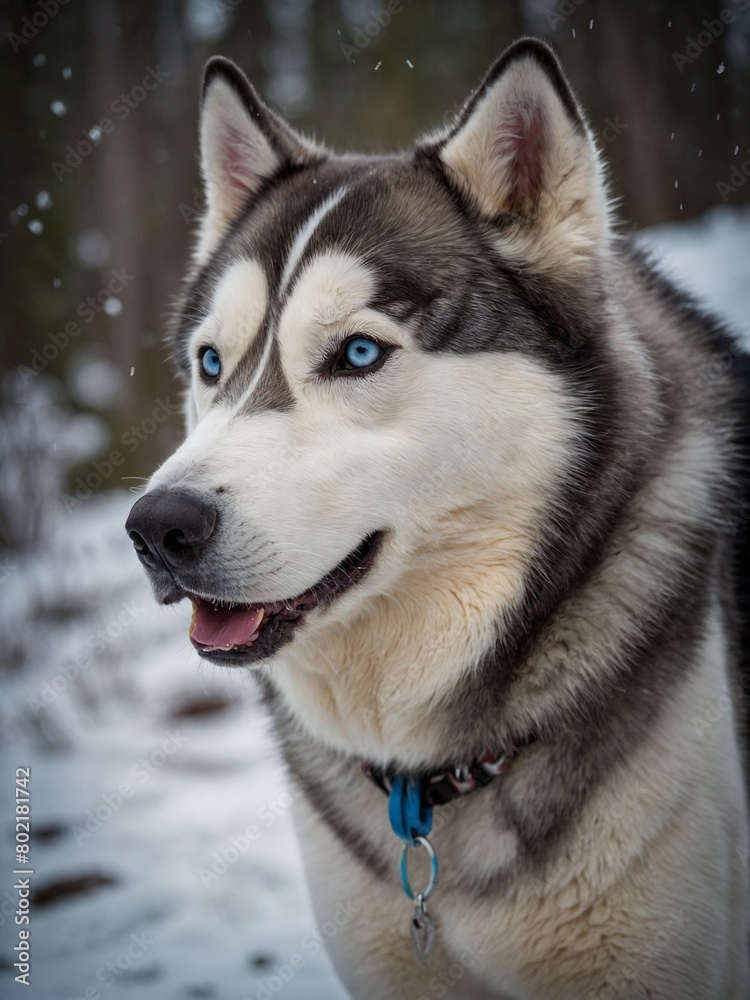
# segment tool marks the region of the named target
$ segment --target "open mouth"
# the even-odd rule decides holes
[[[344,592],[362,579],[372,565],[384,533],[379,531],[369,536],[335,568],[312,587],[300,595],[279,601],[260,604],[237,604],[190,595],[194,608],[190,629],[191,642],[201,655],[221,663],[247,663],[272,656],[278,649],[292,638],[292,634],[307,614],[315,608],[329,605]]]

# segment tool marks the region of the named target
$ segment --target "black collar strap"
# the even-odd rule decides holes
[[[425,775],[421,775],[421,805],[426,808],[442,805],[479,788],[483,788],[501,773],[508,761],[516,755],[518,750],[535,742],[538,737],[532,736],[511,747],[498,751],[486,751],[469,765]],[[390,795],[393,780],[398,775],[390,768],[382,769],[371,763],[363,762],[361,766],[362,773],[387,795]]]

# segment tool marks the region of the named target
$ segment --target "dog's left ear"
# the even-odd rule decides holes
[[[543,255],[543,244],[553,243],[575,257],[591,254],[596,246],[606,242],[609,224],[602,169],[594,143],[575,98],[551,49],[542,42],[528,37],[515,43],[498,59],[448,131],[427,147],[427,151],[437,155],[449,179],[458,186],[481,215],[491,220],[512,217],[532,225],[537,238],[529,248],[535,256]]]
[[[244,207],[278,176],[291,170],[324,159],[324,153],[295,131],[262,101],[243,73],[234,63],[222,57],[214,57],[208,61],[204,71],[200,127],[201,163],[207,206],[197,253],[199,262],[206,258]]]

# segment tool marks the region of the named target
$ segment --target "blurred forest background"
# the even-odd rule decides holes
[[[198,93],[203,63],[214,52],[234,58],[267,99],[299,128],[344,151],[398,148],[452,116],[493,59],[515,38],[527,32],[550,40],[562,59],[606,156],[625,220],[634,228],[697,216],[714,203],[749,201],[750,110],[750,0],[511,0],[42,0],[0,3],[2,204],[0,208],[1,380],[0,443],[0,545],[12,550],[40,542],[51,516],[85,501],[92,492],[134,484],[174,447],[180,435],[179,398],[162,332],[190,248],[202,200],[196,160]]]
[[[602,147],[627,229],[702,219],[657,230],[666,262],[681,259],[686,285],[733,319],[750,343],[750,0],[149,0],[0,0],[0,303],[0,757],[33,770],[33,995],[48,1000],[107,995],[110,1000],[236,1000],[271,996],[275,965],[304,950],[305,968],[284,984],[284,1000],[339,1000],[344,997],[324,954],[305,950],[304,942],[320,932],[306,897],[290,807],[297,792],[280,766],[248,673],[210,668],[189,646],[189,607],[157,607],[123,526],[136,489],[180,440],[179,390],[164,340],[165,323],[192,245],[202,204],[197,158],[198,97],[203,64],[212,53],[228,55],[243,68],[265,98],[297,126],[342,151],[406,148],[416,135],[449,121],[495,57],[522,33],[542,36],[556,48]],[[16,927],[3,916],[12,883],[12,784],[0,781],[0,869],[9,878],[0,895],[0,994],[7,995]],[[743,695],[734,688],[692,720],[696,739]],[[749,530],[750,506],[745,498],[726,525],[727,535]],[[261,833],[241,856],[235,844],[253,824]],[[700,376],[709,380],[728,363],[723,354]],[[130,949],[137,936],[152,943],[134,960]],[[114,966],[127,973],[110,982],[100,976]],[[716,204],[743,210],[703,213]]]

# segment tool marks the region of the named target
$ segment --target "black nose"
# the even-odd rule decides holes
[[[217,521],[217,511],[215,506],[195,491],[184,489],[157,490],[142,497],[133,506],[126,522],[126,528],[141,562],[150,569],[163,570],[165,566],[182,566],[192,559],[201,545],[211,537]]]

